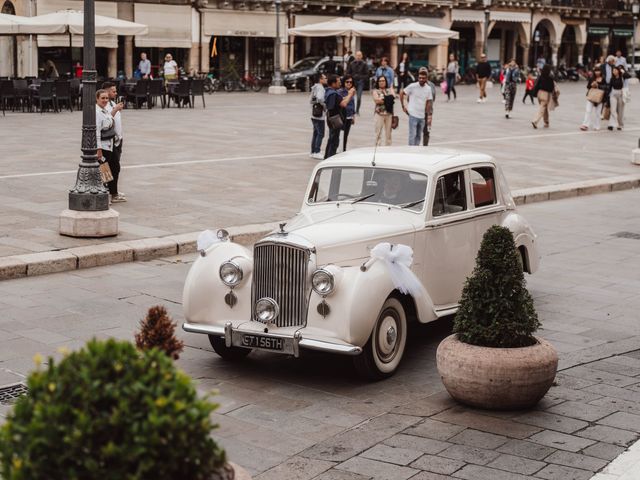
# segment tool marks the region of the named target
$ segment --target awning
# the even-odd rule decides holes
[[[192,17],[190,5],[171,5],[134,3],[134,21],[148,26],[148,34],[143,36],[135,36],[135,47],[156,48],[192,48]]]
[[[84,4],[82,0],[39,0],[37,4],[37,14],[40,15],[52,13],[66,9],[79,10],[83,10]],[[38,35],[37,40],[38,47],[69,47],[69,39],[68,35]],[[117,18],[117,4],[113,2],[101,2],[97,1],[95,4],[95,14]],[[96,47],[105,48],[117,48],[118,45],[117,36],[113,35],[96,35]],[[72,35],[72,47],[83,48],[83,39],[82,35]]]
[[[499,11],[490,11],[490,20],[493,21],[509,22],[522,23],[531,23],[531,14],[526,12]]]
[[[452,21],[463,22],[484,22],[485,18],[484,12],[480,10],[452,9],[451,14]]]
[[[231,36],[254,37],[265,37],[276,38],[276,17],[275,13],[269,12],[250,12],[215,10],[205,10],[203,32],[205,36]],[[284,14],[280,14],[280,32],[281,38],[285,38],[287,34],[287,16]]]

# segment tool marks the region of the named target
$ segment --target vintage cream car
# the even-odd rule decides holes
[[[184,289],[184,331],[208,335],[214,350],[225,359],[239,359],[255,348],[298,357],[304,348],[352,356],[358,372],[375,380],[395,373],[405,350],[408,321],[426,323],[456,312],[465,279],[472,272],[483,233],[494,224],[506,226],[513,232],[525,272],[534,273],[539,261],[535,233],[518,212],[500,168],[492,157],[484,154],[428,147],[388,147],[348,151],[321,162],[314,170],[299,214],[256,243],[252,250],[227,240],[224,230],[219,232],[220,241],[205,241],[188,275]],[[402,272],[395,275],[394,245],[397,253],[404,248],[404,283],[414,283],[413,288],[403,288]]]

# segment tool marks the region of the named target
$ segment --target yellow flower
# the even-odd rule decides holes
[[[123,364],[119,361],[114,364],[114,370],[117,372],[119,372],[123,370]]]
[[[53,393],[56,389],[56,384],[52,382],[48,384],[48,390]]]
[[[20,458],[14,457],[12,461],[12,463],[13,467],[17,470],[21,469],[21,468],[23,464],[22,460]]]
[[[68,356],[71,352],[71,350],[66,346],[61,346],[57,348],[58,353],[59,353],[64,356]]]
[[[164,407],[167,403],[167,399],[164,397],[160,397],[155,400],[155,402],[156,406],[160,408]]]
[[[36,353],[33,358],[34,363],[36,367],[36,368],[40,367],[43,362],[44,359],[42,355],[38,353]]]

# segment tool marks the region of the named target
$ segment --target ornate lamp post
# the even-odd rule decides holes
[[[485,17],[484,26],[483,52],[488,55],[488,33],[490,14],[490,8],[492,4],[492,0],[483,0],[484,12]]]
[[[275,0],[276,22],[276,37],[274,43],[275,52],[274,53],[274,76],[272,84],[269,88],[269,94],[286,94],[287,90],[283,83],[281,74],[280,57],[281,42],[280,35],[280,12],[282,0]]]
[[[117,235],[118,231],[118,213],[109,208],[109,194],[101,179],[97,154],[95,97],[97,74],[95,64],[95,7],[94,0],[84,0],[83,59],[84,66],[82,80],[83,117],[81,147],[82,153],[75,185],[68,193],[69,208],[61,213],[59,230],[61,234],[76,237],[101,237]]]

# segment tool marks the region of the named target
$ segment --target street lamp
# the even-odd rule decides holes
[[[281,45],[280,34],[280,11],[282,0],[275,0],[276,22],[276,36],[274,44],[275,51],[274,60],[274,76],[272,84],[269,88],[269,93],[274,94],[281,94],[286,93],[286,88],[283,84],[281,73],[280,60],[280,49]]]
[[[635,59],[636,47],[636,33],[638,21],[638,17],[640,12],[640,4],[638,0],[634,0],[632,5],[633,23],[633,29],[632,50],[633,48],[632,55],[632,69],[635,73],[636,57]]]
[[[61,234],[76,237],[103,237],[117,235],[118,231],[118,213],[109,208],[109,193],[101,179],[97,154],[95,93],[96,89],[97,74],[95,64],[95,5],[94,0],[84,0],[83,59],[82,91],[83,113],[81,147],[82,153],[75,185],[68,193],[68,209],[61,212],[59,228]]]
[[[493,0],[483,0],[484,12],[485,17],[484,30],[484,53],[488,55],[488,48],[487,44],[488,40],[488,33],[490,13],[490,8]]]

